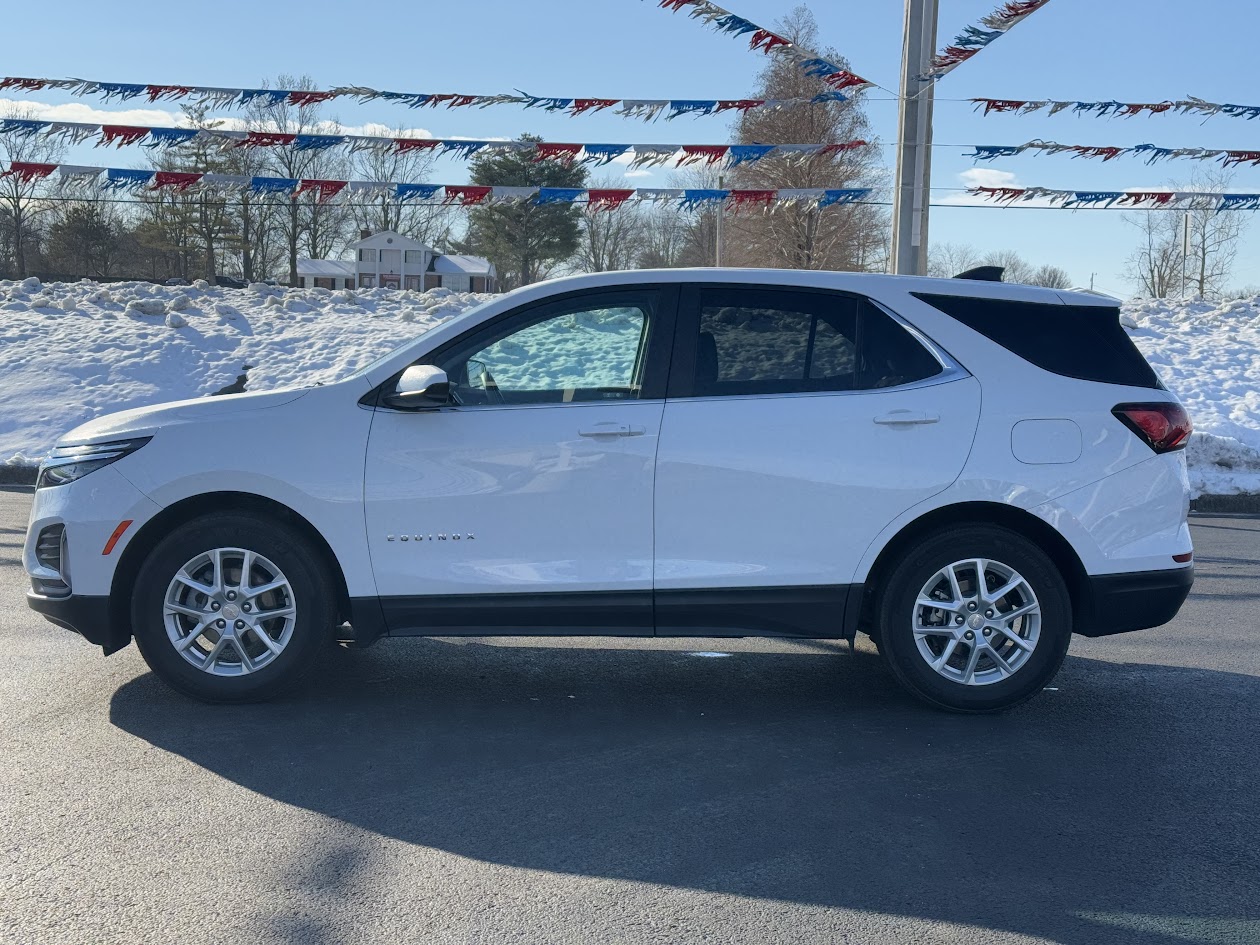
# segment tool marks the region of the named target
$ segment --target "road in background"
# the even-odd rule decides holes
[[[962,718],[922,708],[900,692],[871,648],[807,641],[530,640],[386,641],[364,652],[331,650],[305,689],[269,706],[205,707],[170,692],[149,673],[133,646],[112,658],[27,611],[20,557],[30,493],[0,491],[0,942],[23,943],[548,943],[1109,943],[1170,945],[1260,942],[1260,644],[1260,519],[1196,517],[1198,583],[1181,616],[1168,628],[1095,641],[1078,638],[1052,690],[1007,715]]]

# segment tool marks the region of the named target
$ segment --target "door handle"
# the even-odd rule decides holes
[[[585,437],[600,437],[613,436],[626,437],[643,435],[646,431],[644,427],[612,422],[604,422],[588,427],[579,428],[579,435]]]
[[[940,419],[938,415],[920,411],[898,410],[887,414],[875,417],[874,422],[881,425],[920,425],[936,423]]]

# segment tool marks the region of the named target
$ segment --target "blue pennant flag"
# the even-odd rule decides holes
[[[318,151],[337,146],[345,141],[344,136],[334,135],[322,135],[302,134],[295,137],[292,146],[295,150],[306,151]]]
[[[1152,144],[1142,144],[1131,148],[1131,151],[1139,155],[1146,155],[1146,163],[1149,165],[1154,163],[1161,159],[1169,157],[1174,153],[1173,149],[1158,147]]]
[[[29,138],[49,126],[50,122],[25,119],[5,119],[0,121],[0,135],[13,135],[24,138]]]
[[[712,24],[717,28],[719,32],[727,33],[737,36],[756,31],[760,28],[755,24],[748,20],[730,13],[727,13],[712,20]]]
[[[435,196],[441,185],[427,184],[413,184],[401,183],[396,186],[395,198],[400,202],[416,199],[427,200]]]
[[[631,150],[629,145],[611,144],[586,144],[583,148],[585,160],[594,165],[599,166],[607,164]]]
[[[845,71],[837,64],[821,58],[803,60],[800,64],[806,74],[812,76],[823,77]]]
[[[964,48],[982,48],[1004,34],[1000,30],[986,31],[973,26],[968,26],[954,39],[954,45]]]
[[[574,104],[574,98],[548,97],[539,97],[517,90],[520,95],[524,96],[527,100],[524,104],[525,109],[538,107],[548,111],[559,111],[566,110]]]
[[[733,168],[742,164],[755,162],[763,158],[775,149],[775,145],[731,145],[728,154],[729,166]]]
[[[558,203],[573,203],[586,193],[585,188],[570,188],[540,187],[538,194],[535,199],[535,203],[539,205]]]
[[[289,93],[285,90],[263,89],[246,89],[241,91],[239,105],[248,105],[254,103],[256,99],[265,107],[273,107],[283,104],[287,101]]]
[[[820,93],[811,98],[810,103],[819,104],[830,102],[843,102],[848,100],[848,96],[836,90],[830,90]]]
[[[688,210],[694,210],[706,203],[723,202],[728,198],[730,191],[725,189],[685,189],[680,204],[681,209]]]
[[[271,193],[290,193],[297,188],[299,181],[295,179],[264,177],[252,177],[250,183],[249,191],[260,194]]]
[[[454,153],[457,158],[468,159],[478,152],[487,147],[490,142],[484,141],[444,140],[440,142],[442,149],[442,154]]]
[[[139,187],[149,183],[154,176],[155,172],[151,170],[109,169],[104,186],[109,189],[125,189]]]
[[[862,199],[870,194],[870,188],[854,188],[852,189],[827,189],[817,203],[820,208],[836,205],[853,203]]]
[[[973,153],[963,155],[979,161],[992,160],[1001,157],[1017,156],[1024,151],[1024,146],[1002,146],[976,145]]]
[[[1249,120],[1260,117],[1260,106],[1248,106],[1232,104],[1225,104],[1221,106],[1221,112],[1232,117],[1243,117]]]
[[[1101,191],[1097,192],[1077,191],[1065,202],[1064,206],[1095,206],[1100,204],[1107,208],[1127,195],[1123,192],[1111,192]]]
[[[1223,194],[1217,213],[1229,209],[1242,209],[1255,210],[1260,209],[1260,194]]]
[[[384,91],[378,93],[378,97],[385,100],[404,104],[412,108],[417,108],[423,106],[431,100],[433,96],[431,94],[419,93],[404,93]]]
[[[716,111],[718,103],[716,100],[674,100],[669,102],[670,112],[665,120],[670,120],[685,114],[710,115]]]
[[[149,148],[164,148],[177,146],[189,142],[199,134],[199,129],[154,128],[149,131],[148,141],[143,142],[143,146]]]
[[[146,93],[148,86],[139,84],[103,83],[94,83],[106,99],[116,98],[120,100],[130,100]]]

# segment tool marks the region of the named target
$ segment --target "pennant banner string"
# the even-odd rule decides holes
[[[1067,209],[1088,208],[1213,210],[1220,212],[1227,210],[1260,210],[1260,193],[1221,193],[1190,191],[1184,192],[1155,190],[1101,191],[1081,191],[1044,188],[976,187],[967,189],[969,194],[1006,206],[1039,202],[1045,205]]]
[[[353,151],[370,150],[389,153],[404,153],[422,150],[466,160],[482,152],[532,152],[534,161],[556,160],[566,164],[585,163],[601,166],[627,155],[631,168],[665,165],[676,159],[675,166],[753,163],[771,155],[804,158],[825,157],[868,146],[863,140],[826,144],[742,145],[645,145],[449,139],[289,133],[211,129],[166,128],[0,118],[0,135],[62,137],[78,145],[95,139],[95,145],[120,147],[139,144],[148,148],[174,148],[193,142],[208,143],[224,151],[239,148],[289,148],[311,152],[341,146]]]
[[[677,13],[686,10],[691,18],[696,19],[722,33],[736,37],[749,36],[749,48],[793,61],[808,75],[820,79],[833,90],[840,92],[851,90],[858,91],[873,86],[890,91],[856,74],[844,67],[794,43],[790,40],[731,12],[707,0],[657,0],[657,6]]]
[[[1046,111],[1052,116],[1067,111],[1079,116],[1110,117],[1134,117],[1139,115],[1184,114],[1208,118],[1218,115],[1251,119],[1260,118],[1260,105],[1246,105],[1210,102],[1194,97],[1157,102],[1083,101],[976,98],[970,99],[976,110],[986,116],[993,114],[1014,114],[1025,115]]]
[[[1260,166],[1260,150],[1246,150],[1214,149],[1192,147],[1168,148],[1145,144],[1130,147],[1071,145],[1041,140],[1035,140],[1019,145],[976,145],[973,152],[963,155],[979,162],[1020,155],[1029,152],[1049,154],[1069,154],[1075,158],[1096,158],[1105,162],[1124,156],[1142,157],[1147,165],[1166,159],[1188,159],[1217,161],[1227,167],[1244,165]]]
[[[232,193],[270,194],[294,198],[308,194],[318,203],[327,203],[341,196],[391,196],[399,202],[422,202],[458,206],[504,203],[543,205],[585,203],[590,210],[613,209],[629,201],[678,203],[679,208],[693,210],[722,203],[734,211],[747,208],[798,207],[816,209],[865,201],[872,192],[869,188],[821,188],[765,190],[664,188],[617,189],[398,183],[392,182],[303,179],[78,166],[28,162],[13,162],[1,175],[26,183],[55,178],[62,189],[79,190],[93,187],[106,191],[148,192],[173,191],[183,194],[207,193],[221,195]]]
[[[777,99],[639,99],[537,96],[517,89],[514,94],[415,93],[383,91],[363,86],[343,86],[324,91],[230,88],[157,84],[133,84],[71,79],[0,77],[0,91],[33,92],[56,89],[78,96],[96,96],[108,101],[185,101],[221,108],[310,106],[341,98],[350,98],[362,103],[382,100],[413,108],[484,108],[509,105],[577,116],[616,108],[615,115],[652,122],[661,117],[669,120],[686,115],[695,117],[761,110],[774,110],[800,105],[847,101],[844,89],[862,87],[856,83],[845,86],[830,82],[831,88],[812,97]]]
[[[1047,4],[1050,0],[1009,0],[974,25],[967,26],[955,37],[954,41],[936,54],[927,72],[918,78],[922,81],[936,81],[975,55],[1015,26]]]

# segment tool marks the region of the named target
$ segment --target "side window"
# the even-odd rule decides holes
[[[460,343],[439,359],[439,365],[448,373],[454,402],[463,406],[544,404],[640,398],[647,339],[658,307],[658,292],[645,292],[606,294],[590,299],[556,303],[507,320]]]
[[[700,396],[843,391],[899,386],[940,374],[942,366],[908,331],[864,299],[844,295],[751,287],[701,288],[693,395]]]

